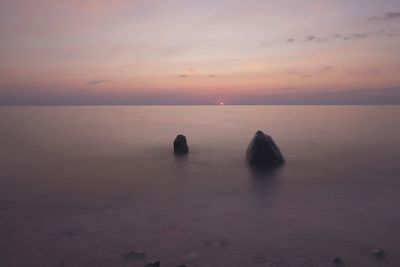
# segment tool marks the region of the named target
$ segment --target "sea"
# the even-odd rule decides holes
[[[338,257],[345,266],[400,266],[400,106],[74,106],[0,107],[0,266],[10,267],[19,266],[45,267],[50,266],[140,266],[159,261],[162,267],[185,265],[189,267],[229,267],[332,266]],[[273,137],[286,160],[283,166],[267,170],[255,170],[246,164],[245,155],[248,144],[258,129]],[[187,156],[174,156],[173,141],[178,134],[186,135],[190,151]],[[384,257],[373,256],[373,249],[383,250]],[[145,257],[136,257],[136,252],[145,253]]]

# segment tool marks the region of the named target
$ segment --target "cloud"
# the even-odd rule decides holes
[[[177,77],[179,78],[186,78],[189,76],[185,74],[182,74]]]
[[[25,105],[144,105],[148,104],[157,105],[179,105],[184,104],[188,105],[215,104],[221,92],[205,93],[198,92],[198,93],[179,90],[150,89],[130,90],[117,93],[109,91],[87,90],[65,90],[61,92],[57,92],[50,87],[43,91],[41,86],[35,87],[33,92],[31,86],[24,88],[10,88],[6,90],[0,90],[0,106]],[[230,104],[248,105],[257,104],[330,104],[358,104],[383,105],[387,104],[396,105],[400,105],[400,87],[385,88],[385,87],[337,91],[332,88],[322,88],[316,91],[304,91],[305,88],[299,87],[279,87],[261,89],[253,92],[249,91],[232,92],[223,93],[224,98],[229,99]]]
[[[306,38],[307,41],[312,41],[316,39],[316,37],[312,35],[311,35],[307,37]]]
[[[312,35],[310,35],[306,37],[306,41],[311,42],[327,42],[330,40],[327,38],[323,37],[319,37]]]
[[[334,37],[338,39],[345,40],[355,40],[367,38],[370,35],[363,33],[352,33],[350,34],[335,34]]]
[[[282,93],[275,93],[251,94],[236,96],[236,98],[232,100],[232,104],[249,105],[263,105],[267,104],[278,105],[292,105],[290,104],[299,105],[345,105],[396,105],[400,104],[400,87],[396,87],[394,88],[381,88],[338,91],[322,91],[302,92],[298,92],[295,90],[286,92],[282,90]]]
[[[93,85],[96,85],[104,83],[110,82],[110,80],[92,80],[94,81],[90,81],[85,84],[89,86]]]
[[[354,33],[350,35],[353,39],[359,39],[368,37],[368,35],[366,34]]]
[[[383,21],[395,19],[400,19],[400,12],[386,12],[386,13],[380,16],[373,16],[368,18],[367,21]]]
[[[117,93],[108,91],[88,90],[56,92],[50,89],[43,90],[40,88],[35,88],[36,92],[32,92],[32,86],[21,90],[12,90],[14,89],[0,91],[0,106],[39,105],[126,105],[207,105],[215,103],[215,97],[204,94],[191,94],[181,91],[166,91],[162,89],[133,90]]]
[[[333,67],[331,66],[326,66],[322,68],[322,71],[326,72],[324,71],[329,71],[333,70]]]
[[[295,42],[295,39],[293,38],[289,38],[285,41],[287,41],[287,43],[291,43]]]
[[[400,31],[395,29],[390,29],[391,28],[387,29],[380,29],[382,30],[378,31],[378,34],[383,35],[389,37],[399,37],[400,35]]]

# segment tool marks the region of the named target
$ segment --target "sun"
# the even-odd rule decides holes
[[[220,102],[219,105],[222,106],[224,105],[224,102]]]

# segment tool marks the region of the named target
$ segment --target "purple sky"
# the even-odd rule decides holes
[[[400,104],[400,0],[337,0],[333,1],[311,0],[281,0],[277,1],[253,0],[241,1],[229,0],[161,0],[34,0],[1,0],[0,8],[0,105],[170,104],[216,104],[222,101],[228,104]]]

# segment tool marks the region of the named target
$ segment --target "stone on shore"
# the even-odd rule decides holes
[[[344,263],[342,259],[343,258],[338,257],[336,258],[332,261],[335,265],[342,265]]]
[[[371,254],[377,258],[383,258],[385,256],[385,252],[383,250],[379,249],[373,249],[371,253],[373,253]]]
[[[146,254],[143,252],[130,251],[129,253],[123,255],[123,258],[128,261],[143,260],[146,258]]]
[[[174,149],[174,153],[177,154],[185,154],[189,153],[189,149],[187,143],[186,137],[185,136],[180,134],[175,139],[173,143]]]
[[[255,135],[251,141],[248,147],[246,154],[246,159],[249,164],[256,167],[274,167],[283,164],[285,161],[282,155],[280,150],[273,140],[271,136],[267,135],[261,131],[257,131]]]
[[[148,263],[143,266],[145,267],[160,267],[161,266],[160,261],[159,261],[152,263]]]

